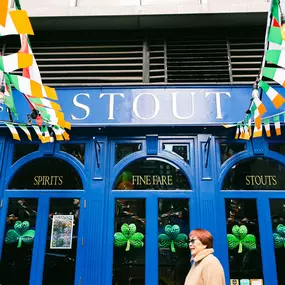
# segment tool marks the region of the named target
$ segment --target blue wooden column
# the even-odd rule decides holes
[[[82,221],[84,224],[84,239],[82,240],[84,253],[83,276],[80,284],[89,285],[98,285],[105,284],[102,274],[105,260],[103,251],[105,244],[106,237],[105,236],[106,229],[105,228],[107,223],[105,209],[106,211],[105,202],[108,195],[108,189],[106,189],[106,165],[107,161],[106,157],[107,139],[106,137],[101,136],[99,137],[95,137],[89,141],[88,147],[86,151],[86,163],[88,170],[88,180],[90,183],[88,189],[86,189],[85,201],[82,203],[82,207],[84,207],[85,215]]]
[[[214,247],[216,250],[220,248],[219,243],[219,238],[217,230],[218,220],[218,197],[216,187],[217,182],[216,175],[216,169],[217,165],[215,153],[216,152],[214,138],[209,134],[202,134],[198,136],[198,169],[196,169],[197,173],[197,193],[198,197],[197,213],[200,217],[200,223],[198,226],[211,232],[214,238]],[[216,253],[219,255],[219,252]]]

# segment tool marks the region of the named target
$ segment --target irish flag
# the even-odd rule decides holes
[[[32,65],[33,60],[33,56],[31,54],[23,53],[16,53],[5,56],[0,56],[0,70],[1,70],[8,73],[14,71],[18,69],[25,68],[31,65]]]
[[[285,69],[280,68],[264,67],[263,72],[263,76],[264,76],[271,79],[275,81],[284,87],[285,87]]]
[[[17,140],[21,140],[20,139],[19,135],[14,125],[12,124],[14,123],[5,123],[6,125],[9,129],[13,137],[13,139]]]
[[[273,119],[275,127],[275,131],[277,136],[281,135],[280,119],[280,117],[281,116],[277,115],[273,117]]]
[[[262,135],[262,126],[259,127],[259,128],[255,125],[253,133],[253,137],[256,138],[257,137],[261,137]]]
[[[271,137],[270,126],[270,122],[269,118],[265,118],[263,121],[266,132],[267,137]]]
[[[285,50],[267,50],[266,53],[266,57],[265,57],[267,62],[272,63],[273,63],[280,66],[281,67],[285,67]]]
[[[32,141],[32,138],[30,133],[27,127],[23,124],[19,124],[19,126],[25,133],[30,141]]]
[[[266,83],[264,81],[260,81],[259,85],[267,95],[274,105],[276,109],[280,108],[285,102],[285,101],[284,97],[279,94],[276,90],[271,87]]]

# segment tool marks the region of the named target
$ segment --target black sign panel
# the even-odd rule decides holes
[[[8,188],[11,189],[59,189],[66,190],[83,189],[82,181],[80,177],[74,168],[68,163],[62,160],[55,158],[41,158],[28,163],[19,169],[14,176],[11,181]]]

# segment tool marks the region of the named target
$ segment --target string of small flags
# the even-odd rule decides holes
[[[9,10],[9,0],[0,0],[0,36],[15,35],[19,35],[21,47],[19,51],[13,54],[8,55],[0,54],[0,104],[4,104],[7,108],[10,121],[0,121],[8,127],[12,135],[14,140],[21,140],[17,128],[20,128],[25,134],[29,140],[33,140],[28,127],[31,126],[42,143],[52,142],[55,136],[55,140],[69,140],[69,136],[65,129],[71,129],[71,124],[65,120],[60,104],[56,102],[58,99],[55,89],[47,86],[43,85],[40,72],[31,47],[29,36],[34,34],[30,20],[26,11],[21,9],[20,0],[14,0],[16,10]],[[17,110],[13,97],[12,86],[24,95],[31,112],[27,115],[27,123],[23,122],[17,122],[18,117]],[[10,74],[18,69],[22,69],[22,75]],[[20,106],[22,109],[24,106]]]
[[[281,135],[280,120],[280,116],[284,117],[285,112],[281,112],[274,115],[262,118],[267,110],[261,99],[262,91],[266,94],[276,109],[279,109],[285,102],[285,98],[271,86],[262,79],[264,78],[268,78],[285,87],[285,18],[281,10],[280,0],[271,0],[270,9],[268,15],[267,23],[264,46],[264,53],[260,70],[255,83],[253,84],[252,97],[250,101],[250,105],[243,120],[233,125],[224,125],[226,128],[236,126],[237,128],[235,138],[238,139],[248,139],[262,136],[262,121],[265,128],[265,132],[267,136],[271,136],[270,124],[273,123],[275,127],[275,132],[277,136]],[[251,122],[254,122],[254,129],[252,134]],[[267,67],[266,63],[270,64],[271,67]]]

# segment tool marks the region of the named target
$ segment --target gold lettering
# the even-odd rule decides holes
[[[162,178],[162,185],[167,185],[166,178],[165,174],[164,176],[163,174],[161,178]]]
[[[164,175],[158,176],[160,175],[142,175],[144,176],[138,175],[133,175],[132,178],[132,184],[135,185],[173,185],[173,179],[171,175]]]
[[[36,176],[34,177],[34,181],[33,185],[38,185],[38,176]]]
[[[265,186],[267,185],[272,186],[270,185],[276,186],[278,183],[276,179],[276,176],[268,175],[248,175],[244,177],[246,178],[245,179],[246,185],[250,185],[254,186],[254,185],[258,186],[262,185]]]
[[[271,177],[273,181],[273,186],[277,185],[278,184],[276,178],[275,174],[274,176],[271,176]]]
[[[173,185],[173,182],[172,177],[173,176],[169,175],[166,177],[168,178],[167,183],[167,185]]]
[[[146,186],[147,185],[151,185],[151,179],[150,175],[145,175]]]
[[[250,182],[249,176],[248,175],[244,178],[246,178],[246,185],[251,185]]]
[[[38,186],[47,186],[45,185],[52,186],[59,186],[63,184],[63,176],[34,176],[33,183],[33,185]]]
[[[59,182],[58,186],[59,185],[60,187],[63,183],[63,176],[58,176]]]

